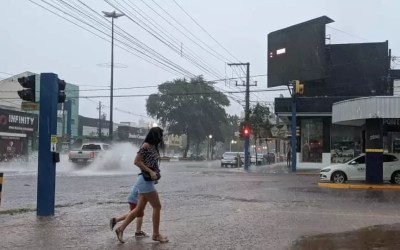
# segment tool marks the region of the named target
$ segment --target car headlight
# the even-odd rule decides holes
[[[328,168],[327,169],[323,169],[319,171],[321,172],[330,172],[332,170]]]

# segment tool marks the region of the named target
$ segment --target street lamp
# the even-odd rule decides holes
[[[207,160],[208,160],[210,159],[210,152],[211,142],[212,136],[211,134],[206,138],[208,139],[207,152]],[[211,155],[211,159],[213,157]],[[211,154],[212,155],[212,152]]]
[[[111,77],[110,96],[110,118],[109,131],[109,135],[110,141],[112,141],[113,135],[113,83],[114,57],[114,19],[125,15],[122,13],[116,13],[116,11],[111,12],[101,11],[103,12],[105,17],[110,18],[111,18],[112,22],[112,27],[111,46]]]
[[[232,152],[232,144],[236,144],[237,142],[235,140],[231,140],[230,145],[230,152]]]

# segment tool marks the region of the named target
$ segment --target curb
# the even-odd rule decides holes
[[[318,172],[297,172],[294,174],[298,175],[303,176],[319,176],[320,173]]]
[[[346,184],[326,183],[321,183],[321,182],[317,184],[321,187],[327,188],[346,189],[362,189],[385,190],[399,190],[400,192],[400,185],[396,185],[384,184],[380,185],[374,184]]]

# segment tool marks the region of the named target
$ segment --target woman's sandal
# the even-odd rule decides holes
[[[169,242],[168,238],[163,236],[160,234],[152,237],[153,241],[157,241],[161,243],[165,243]]]
[[[115,230],[115,232],[120,243],[125,243],[123,239],[123,231],[118,228]]]

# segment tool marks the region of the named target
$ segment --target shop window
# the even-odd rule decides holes
[[[305,119],[301,120],[301,162],[322,162],[323,142],[323,123],[321,118],[316,118],[314,119]]]
[[[331,163],[343,163],[348,161],[355,157],[359,156],[362,152],[362,142],[361,137],[362,133],[360,127],[347,126],[337,125],[332,125],[331,132]]]

